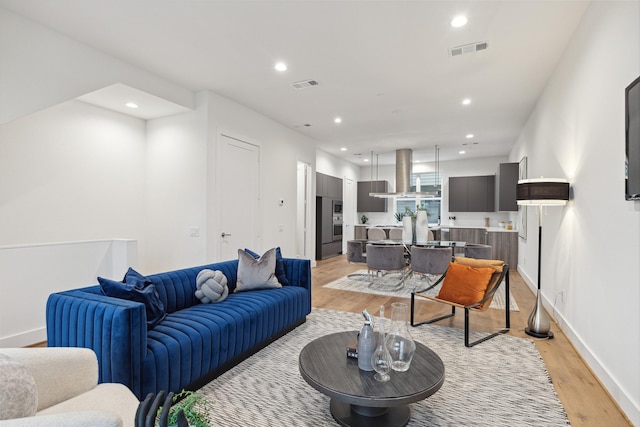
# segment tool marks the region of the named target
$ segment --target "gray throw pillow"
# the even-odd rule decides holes
[[[218,270],[203,269],[198,274],[196,278],[196,287],[195,296],[203,303],[214,303],[223,301],[228,295],[227,277],[220,271]]]
[[[0,420],[4,420],[34,416],[37,410],[37,388],[34,377],[29,373],[24,365],[18,361],[0,353],[0,382],[2,385],[0,388]]]
[[[275,275],[276,255],[276,250],[273,248],[264,253],[260,258],[256,259],[252,256],[241,249],[238,250],[238,271],[236,287],[234,292],[238,292],[251,290],[280,288],[281,286]]]

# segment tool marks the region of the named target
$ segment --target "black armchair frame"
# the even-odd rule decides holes
[[[509,266],[505,263],[501,272],[497,272],[492,275],[488,286],[488,290],[482,300],[474,304],[466,306],[424,294],[424,293],[438,286],[446,278],[446,273],[441,276],[435,283],[420,291],[414,291],[411,295],[411,303],[410,316],[411,326],[415,327],[420,325],[433,323],[448,318],[455,316],[456,307],[464,309],[465,315],[464,325],[465,347],[472,347],[498,335],[506,333],[510,330],[510,314],[509,301],[510,297],[509,280]],[[484,311],[489,307],[490,303],[499,287],[504,282],[505,286],[505,327],[499,330],[473,342],[469,343],[469,334],[470,330],[469,323],[470,311]],[[451,306],[451,312],[452,313],[416,323],[415,318],[415,297],[423,298]]]

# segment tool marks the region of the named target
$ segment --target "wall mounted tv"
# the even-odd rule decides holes
[[[626,200],[640,200],[640,76],[626,88],[625,94],[626,148],[625,173],[625,183],[626,191],[625,196]]]

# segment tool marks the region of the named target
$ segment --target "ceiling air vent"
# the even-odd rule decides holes
[[[317,86],[319,85],[318,81],[314,80],[302,80],[304,81],[293,82],[292,85],[295,89],[302,89]]]
[[[449,50],[450,56],[457,56],[461,55],[475,52],[487,49],[489,44],[486,42],[478,42],[451,48]]]

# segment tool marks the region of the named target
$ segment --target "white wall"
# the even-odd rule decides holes
[[[121,280],[129,266],[136,265],[137,243],[133,240],[95,240],[93,241],[56,243],[0,247],[0,347],[21,347],[46,340],[46,304],[50,293],[96,284],[98,276],[117,280]]]
[[[543,239],[541,285],[546,305],[586,361],[635,425],[640,425],[640,266],[640,202],[624,201],[624,88],[640,74],[640,2],[635,1],[591,3],[556,70],[528,121],[510,157],[514,162],[527,155],[530,177],[542,176],[568,178],[572,184],[573,198],[565,208],[548,208],[543,218]],[[532,288],[537,279],[537,238],[537,211],[529,207],[528,239],[520,244],[519,269]]]
[[[147,126],[147,148],[145,161],[147,172],[145,179],[145,239],[140,246],[140,257],[145,272],[151,273],[205,264],[207,260],[207,174],[208,168],[206,122],[206,106],[200,103],[196,111],[148,121]],[[198,227],[200,231],[197,237],[191,237],[191,227]]]
[[[144,121],[75,101],[71,101],[0,126],[0,230],[0,246],[70,241],[121,238],[142,240],[145,217],[144,194],[145,158],[145,125]]]

